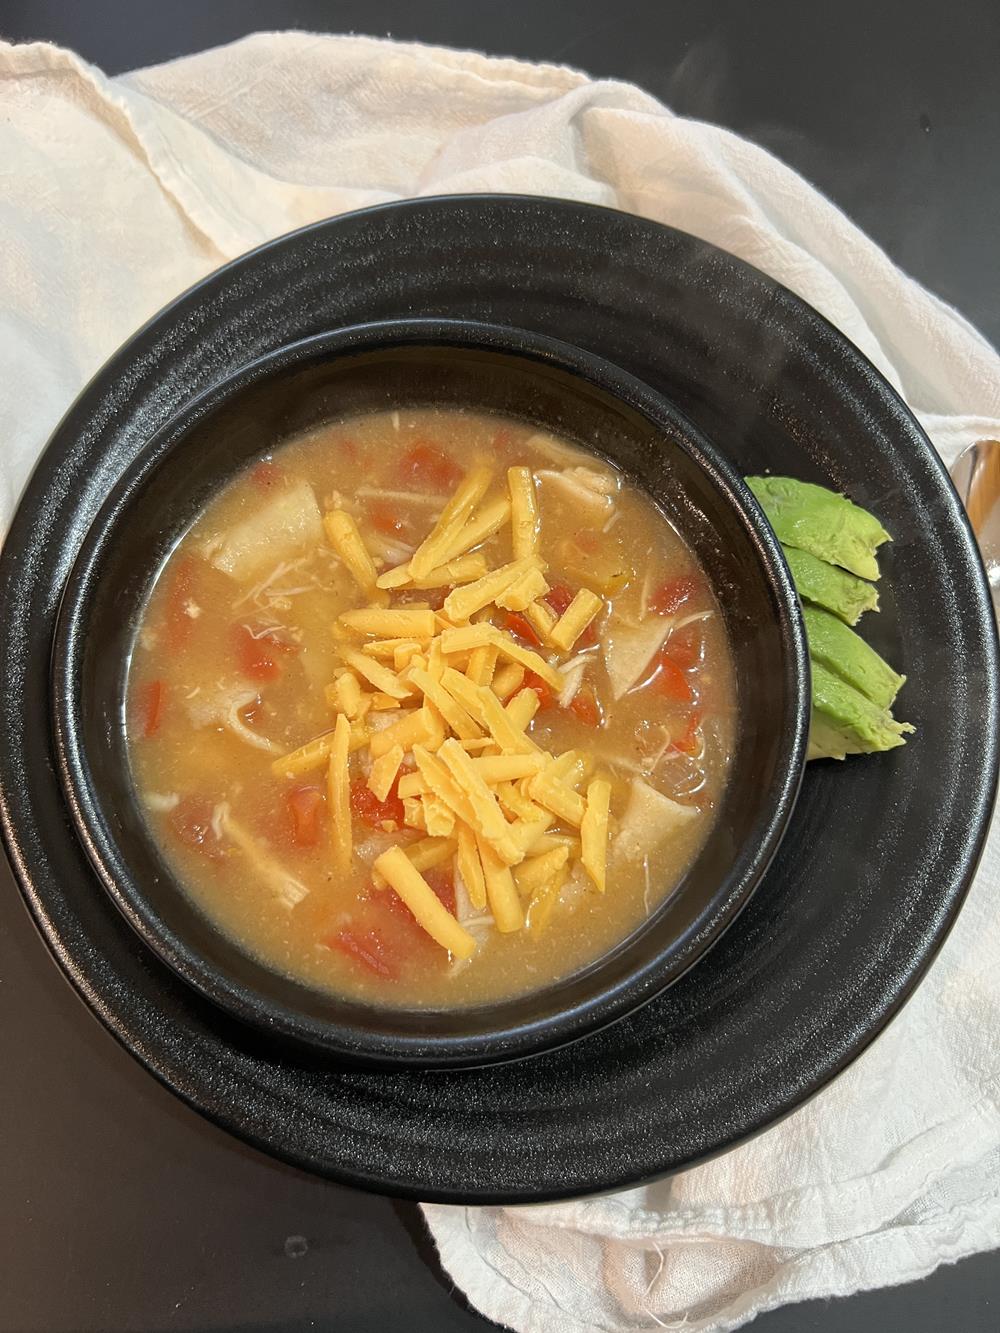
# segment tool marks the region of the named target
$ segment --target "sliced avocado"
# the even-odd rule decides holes
[[[843,496],[825,488],[788,477],[746,477],[747,484],[754,493],[781,542],[848,570],[862,578],[875,580],[880,577],[875,552],[879,545],[891,538],[875,517]]]
[[[878,707],[889,709],[906,678],[895,672],[876,651],[857,634],[828,612],[817,607],[805,606],[803,612],[810,655],[813,661],[821,664],[859,691]]]
[[[910,724],[897,722],[887,709],[880,708],[859,691],[817,661],[812,661],[812,718],[808,755],[809,759],[828,757],[842,759],[848,754],[872,753],[889,750],[905,744],[905,735],[915,730]]]
[[[865,611],[878,610],[878,592],[875,586],[805,551],[785,546],[783,550],[799,595],[804,600],[826,609],[850,625],[855,625]]]
[[[807,761],[818,759],[829,758],[842,761],[850,754],[859,753],[856,743],[852,737],[827,720],[814,708],[811,715],[810,727],[807,751]]]

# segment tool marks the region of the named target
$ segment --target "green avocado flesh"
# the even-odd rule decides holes
[[[851,629],[833,615],[819,608],[806,606],[803,611],[811,660],[825,667],[856,689],[878,707],[889,709],[906,678],[895,672],[873,648]]]
[[[784,545],[783,550],[800,598],[832,613],[848,625],[855,625],[864,612],[878,610],[878,592],[875,586],[805,551]]]
[[[849,754],[865,754],[888,750],[905,744],[905,735],[914,731],[913,726],[896,721],[887,709],[881,708],[847,682],[815,660],[812,664],[812,715],[808,754],[809,759],[828,757],[842,759]]]
[[[875,552],[890,537],[875,517],[843,496],[820,486],[783,477],[758,476],[745,478],[781,542],[847,570],[863,579],[878,580],[879,573]]]
[[[745,478],[780,541],[801,602],[812,671],[812,711],[807,759],[844,758],[850,754],[868,754],[900,747],[914,728],[895,719],[889,710],[905,679],[851,628],[865,612],[878,610],[878,591],[870,580],[879,579],[876,549],[891,537],[875,517],[838,493],[790,478],[757,476]]]

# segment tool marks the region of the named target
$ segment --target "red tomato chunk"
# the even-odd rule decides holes
[[[381,934],[377,930],[343,927],[324,941],[329,948],[338,951],[381,979],[392,981],[398,980],[399,974],[398,963],[391,955],[387,945]]]
[[[396,782],[394,783],[385,801],[380,801],[362,779],[355,779],[350,786],[350,803],[352,815],[372,828],[380,828],[387,820],[401,827],[403,823],[404,809],[402,801],[398,794]]]
[[[538,696],[540,709],[545,709],[551,707],[555,699],[554,691],[550,685],[541,677],[530,671],[525,675],[524,687],[534,690]]]
[[[696,754],[700,748],[700,740],[698,732],[702,719],[701,711],[693,710],[688,717],[685,729],[679,736],[673,738],[672,745],[677,749],[687,754]]]
[[[596,729],[602,722],[602,713],[594,692],[589,686],[582,686],[569,704],[569,709],[578,720],[586,726]]]
[[[286,797],[294,843],[302,846],[315,847],[319,841],[320,823],[324,807],[324,797],[319,788],[306,786],[293,788]]]
[[[298,652],[298,645],[281,637],[271,630],[256,636],[247,625],[241,624],[234,627],[235,646],[240,671],[251,680],[266,682],[277,680],[282,675],[281,656]]]
[[[662,654],[659,660],[657,673],[652,682],[654,690],[661,695],[675,702],[690,704],[694,697],[691,685],[686,675],[668,655]]]
[[[390,536],[401,536],[409,533],[409,522],[401,518],[394,508],[385,500],[374,500],[369,506],[369,517],[374,528],[381,533]]]
[[[412,489],[432,491],[451,491],[462,478],[463,472],[459,465],[439,449],[425,441],[417,441],[401,459],[399,467],[401,481]]]
[[[704,639],[698,624],[692,624],[683,627],[670,635],[663,653],[681,669],[688,670],[700,664],[704,654]]]
[[[572,601],[575,594],[566,584],[552,585],[545,599],[548,604],[557,616],[562,616]]]
[[[653,592],[648,604],[650,609],[660,614],[673,614],[683,606],[698,599],[704,590],[700,579],[685,575],[668,580]]]
[[[504,621],[504,628],[510,633],[519,638],[528,645],[539,646],[541,641],[534,629],[525,616],[518,612],[507,612]]]

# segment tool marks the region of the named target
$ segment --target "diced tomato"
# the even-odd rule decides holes
[[[278,661],[275,647],[265,637],[257,639],[245,625],[234,626],[234,635],[237,658],[241,672],[252,680],[266,682],[278,679],[281,674],[281,667]]]
[[[525,616],[519,612],[507,612],[504,619],[504,627],[507,631],[531,646],[539,646],[541,641],[535,630]]]
[[[699,625],[696,623],[685,626],[671,634],[667,642],[664,652],[677,666],[684,670],[689,670],[702,662],[703,650],[703,638]]]
[[[350,794],[351,813],[362,822],[373,828],[380,828],[384,822],[391,821],[399,827],[403,826],[404,808],[395,783],[384,801],[380,801],[362,779],[356,779],[351,783]]]
[[[220,856],[224,850],[220,841],[216,838],[212,828],[213,804],[207,797],[189,795],[182,798],[169,815],[169,822],[176,837],[187,846],[213,858]]]
[[[283,483],[285,479],[285,475],[282,469],[270,459],[264,459],[253,468],[251,475],[256,486],[263,490],[269,490]]]
[[[318,787],[303,786],[292,789],[287,795],[287,805],[291,824],[293,840],[300,846],[315,846],[319,841],[320,821],[324,805],[323,794]]]
[[[698,751],[700,743],[697,733],[702,721],[702,713],[698,710],[692,710],[686,722],[685,730],[678,736],[673,738],[672,743],[675,748],[687,754],[692,754]]]
[[[163,715],[165,700],[165,688],[162,680],[154,680],[144,684],[139,693],[139,709],[141,720],[141,733],[144,738],[150,738],[156,735],[159,730]]]
[[[569,704],[569,709],[580,722],[589,727],[596,728],[601,724],[602,714],[593,689],[588,686],[582,686]]]
[[[372,501],[369,507],[369,518],[374,528],[385,535],[399,536],[407,533],[409,526],[406,520],[400,517],[394,508],[386,501],[377,499]]]
[[[687,574],[667,580],[652,593],[648,604],[650,609],[660,614],[673,614],[682,606],[697,599],[703,590],[701,581]]]
[[[423,600],[432,610],[441,610],[447,598],[454,590],[454,585],[446,585],[440,588],[428,590],[422,593],[420,598],[415,598],[412,600]],[[405,604],[405,599],[400,599],[400,604]]]
[[[343,927],[325,940],[326,946],[340,952],[383,980],[393,981],[398,979],[399,969],[397,961],[392,957],[386,942],[381,934],[373,929]]]
[[[234,625],[234,636],[237,658],[241,672],[250,679],[264,682],[278,680],[282,671],[279,655],[299,652],[299,645],[270,629],[256,636],[246,624]]]
[[[453,489],[461,479],[463,472],[462,468],[442,451],[426,441],[416,441],[401,460],[399,466],[401,478],[404,484],[414,489],[438,490],[447,491]]]
[[[692,702],[694,697],[690,681],[684,672],[667,654],[660,654],[657,673],[653,679],[652,686],[656,692],[675,702],[688,704]]]
[[[530,671],[526,674],[523,688],[528,688],[534,690],[538,696],[540,709],[545,709],[552,706],[555,696],[552,687],[542,678],[535,673]]]
[[[545,600],[557,616],[562,616],[570,605],[575,595],[574,591],[565,584],[557,584],[552,586],[546,595]]]
[[[193,604],[193,595],[196,571],[196,562],[192,557],[181,556],[174,564],[167,592],[164,619],[166,648],[172,653],[184,648],[190,639],[196,619],[190,614]]]

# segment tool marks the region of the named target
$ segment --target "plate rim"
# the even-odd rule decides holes
[[[917,965],[910,967],[887,1005],[843,1055],[828,1065],[778,1112],[751,1119],[742,1134],[731,1136],[714,1149],[639,1176],[628,1170],[621,1176],[607,1175],[587,1187],[574,1182],[565,1189],[459,1190],[416,1186],[327,1164],[319,1167],[310,1157],[254,1133],[237,1119],[197,1102],[195,1091],[156,1065],[154,1053],[141,1049],[129,1038],[128,1023],[117,1020],[62,942],[56,925],[31,880],[31,867],[21,858],[16,831],[11,821],[6,766],[0,777],[0,824],[4,845],[24,900],[50,951],[88,1008],[101,1020],[119,1042],[163,1083],[202,1114],[270,1154],[342,1182],[401,1197],[448,1202],[503,1203],[535,1201],[607,1192],[676,1171],[729,1150],[798,1109],[857,1058],[888,1025],[914,992],[954,926],[982,854],[997,789],[997,735],[993,726],[986,739],[985,762],[986,774],[970,824],[976,830],[963,844],[961,880]],[[17,521],[54,469],[53,447],[120,363],[164,321],[176,316],[185,305],[267,253],[309,234],[401,210],[508,206],[543,207],[573,214],[592,212],[662,230],[717,253],[793,303],[814,327],[825,327],[859,369],[863,370],[915,434],[947,500],[979,591],[977,607],[965,607],[964,615],[977,613],[995,679],[997,636],[983,568],[970,528],[943,463],[896,390],[843,334],[807,303],[761,271],[695,236],[621,210],[540,196],[472,194],[429,197],[381,205],[319,221],[269,241],[205,276],[159,311],[114,352],[70,404],[38,458],[20,498],[7,535],[15,531]],[[0,558],[0,581],[6,588],[10,546],[6,540]],[[997,721],[996,679],[989,694],[990,720]],[[9,631],[0,628],[0,646],[6,651]]]

